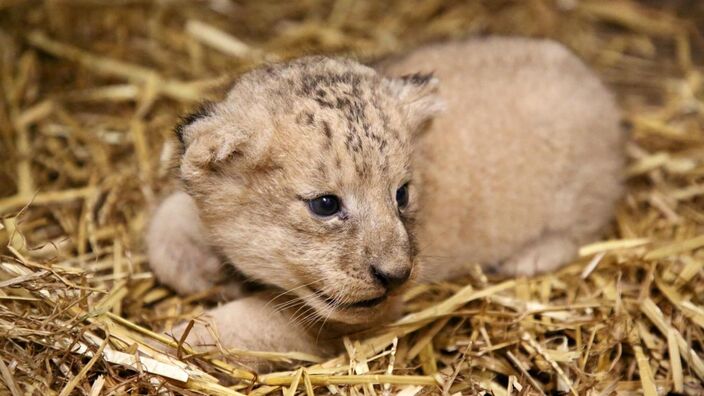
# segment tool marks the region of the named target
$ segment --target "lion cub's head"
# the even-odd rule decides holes
[[[413,275],[416,250],[413,234],[413,221],[417,203],[417,194],[412,167],[413,134],[441,108],[435,93],[435,82],[430,75],[415,75],[398,78],[385,78],[372,69],[351,61],[310,56],[290,63],[269,66],[246,74],[233,87],[224,101],[209,106],[187,120],[177,131],[184,148],[179,172],[187,192],[194,197],[212,243],[247,276],[291,292],[315,310],[318,317],[346,323],[363,323],[380,319],[393,306],[399,289]]]

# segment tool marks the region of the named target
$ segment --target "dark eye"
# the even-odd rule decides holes
[[[407,185],[407,183],[402,186],[396,191],[396,201],[399,208],[402,209],[406,207],[408,203],[409,199],[408,183]]]
[[[309,209],[315,214],[322,217],[326,217],[331,216],[337,213],[340,209],[340,203],[339,198],[333,195],[325,195],[308,201]]]

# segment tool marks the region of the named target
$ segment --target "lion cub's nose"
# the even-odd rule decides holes
[[[410,269],[406,268],[395,270],[387,270],[383,269],[380,265],[375,264],[371,265],[371,270],[374,277],[379,283],[389,291],[391,291],[397,288],[403,284],[409,278],[410,274]]]

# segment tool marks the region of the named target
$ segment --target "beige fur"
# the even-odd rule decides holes
[[[422,189],[418,233],[421,254],[427,258],[423,269],[429,279],[447,279],[466,273],[466,263],[478,262],[509,275],[528,275],[553,269],[575,256],[577,246],[595,237],[610,217],[615,202],[621,193],[620,174],[623,164],[624,133],[619,126],[619,115],[614,100],[597,78],[580,60],[559,44],[549,41],[495,38],[429,47],[416,51],[389,68],[390,73],[401,74],[417,71],[433,71],[442,84],[440,94],[447,104],[447,111],[435,119],[432,126],[419,140],[416,164]]]
[[[233,301],[210,312],[224,346],[277,350],[298,350],[325,355],[339,347],[339,335],[393,319],[398,311],[400,290],[391,288],[373,273],[376,269],[403,279],[442,280],[466,274],[473,262],[509,275],[549,271],[575,256],[577,246],[595,237],[608,220],[619,195],[623,137],[615,102],[600,82],[575,56],[554,42],[514,38],[495,38],[429,46],[391,64],[384,72],[391,78],[351,61],[314,57],[252,71],[238,81],[225,100],[186,120],[180,131],[183,147],[179,176],[187,193],[176,192],[155,213],[148,236],[150,264],[159,280],[186,294],[213,286],[222,260],[232,265],[246,277],[266,285],[272,291]],[[306,201],[330,193],[342,199],[342,212],[326,219],[312,214]],[[205,328],[197,325],[188,342],[206,346],[215,342]],[[396,190],[409,181],[410,200],[407,208],[396,206]],[[367,308],[365,300],[383,301]],[[286,293],[273,299],[275,289]]]

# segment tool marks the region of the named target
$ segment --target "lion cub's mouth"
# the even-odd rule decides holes
[[[362,300],[354,302],[349,302],[341,303],[334,298],[317,290],[312,289],[314,293],[319,299],[323,301],[328,305],[337,309],[369,308],[374,307],[380,304],[385,301],[388,297],[388,293],[384,293],[384,294],[378,297],[370,299]]]

